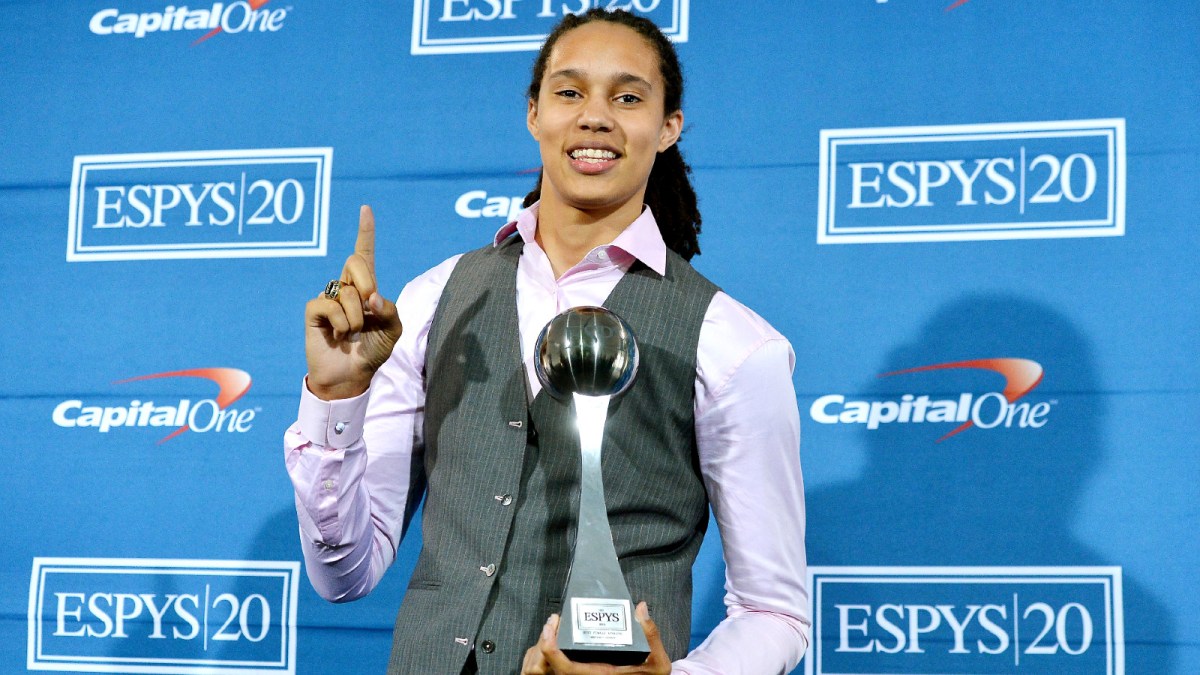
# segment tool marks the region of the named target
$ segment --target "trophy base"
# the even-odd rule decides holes
[[[649,655],[649,651],[632,651],[626,647],[605,648],[599,647],[586,647],[584,648],[567,648],[562,650],[571,661],[578,663],[602,663],[616,666],[637,665],[645,662]]]
[[[572,584],[579,581],[575,575],[580,569],[572,568],[559,627],[557,645],[570,660],[580,663],[602,663],[616,666],[641,664],[649,657],[650,648],[640,624],[635,621],[630,600],[610,597],[581,597],[572,595]],[[624,596],[629,597],[614,556],[609,587],[619,587]],[[602,570],[595,573],[587,578],[603,578]]]

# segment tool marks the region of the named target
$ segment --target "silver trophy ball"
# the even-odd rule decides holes
[[[586,396],[617,396],[629,388],[635,379],[639,360],[639,354],[635,336],[626,322],[614,313],[602,307],[584,306],[569,309],[554,317],[539,334],[535,348],[535,369],[541,384],[557,399],[569,399],[576,393]]]

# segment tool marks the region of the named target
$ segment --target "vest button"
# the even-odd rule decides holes
[[[484,652],[490,654],[494,652],[495,648],[495,643],[490,640],[486,640],[481,643],[481,647]]]
[[[496,564],[488,564],[490,565],[480,567],[480,571],[484,573],[485,576],[489,577],[493,576],[496,570]]]
[[[512,496],[509,494],[505,494],[501,495],[497,495],[493,498],[503,506],[509,506],[512,502]]]

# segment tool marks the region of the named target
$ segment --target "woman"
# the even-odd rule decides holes
[[[802,492],[798,453],[798,415],[790,375],[790,345],[757,315],[719,291],[690,267],[700,221],[685,165],[675,145],[682,128],[682,77],[673,47],[651,22],[627,13],[596,10],[563,19],[538,54],[529,91],[527,126],[540,148],[543,172],[521,215],[498,233],[493,244],[443,263],[407,285],[395,306],[376,291],[372,214],[364,206],[356,249],[339,278],[306,307],[308,372],[299,419],[286,435],[287,465],[296,489],[304,552],[312,584],[327,600],[351,600],[371,591],[388,565],[413,509],[424,495],[423,548],[398,617],[389,672],[666,673],[706,673],[778,673],[795,666],[807,645]],[[645,664],[620,668],[570,662],[553,644],[572,542],[573,498],[579,471],[569,408],[542,392],[532,369],[533,342],[546,321],[571,306],[603,304],[631,323],[644,357],[637,384],[612,409],[605,431],[605,488],[613,539],[652,650]],[[710,501],[726,547],[728,616],[690,656],[691,567],[704,533]]]

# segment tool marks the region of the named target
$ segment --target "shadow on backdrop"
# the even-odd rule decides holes
[[[1090,344],[1069,319],[1044,304],[1014,295],[968,295],[934,313],[912,343],[897,347],[879,367],[879,373],[963,360],[1002,357],[1029,358],[1044,367],[1044,380],[1026,399],[1052,403],[1042,428],[972,428],[939,442],[955,423],[883,424],[871,431],[862,425],[843,425],[847,439],[856,432],[866,451],[865,467],[859,479],[808,493],[808,562],[810,566],[1121,566],[1123,561],[1106,558],[1072,532],[1083,491],[1108,454],[1103,429],[1108,398],[1101,389]],[[1172,673],[1174,628],[1166,609],[1127,573],[1123,575],[1126,673]],[[917,373],[878,378],[865,386],[860,398],[897,400],[905,393],[953,399],[963,392],[999,391],[1000,376],[986,371],[960,370]]]

